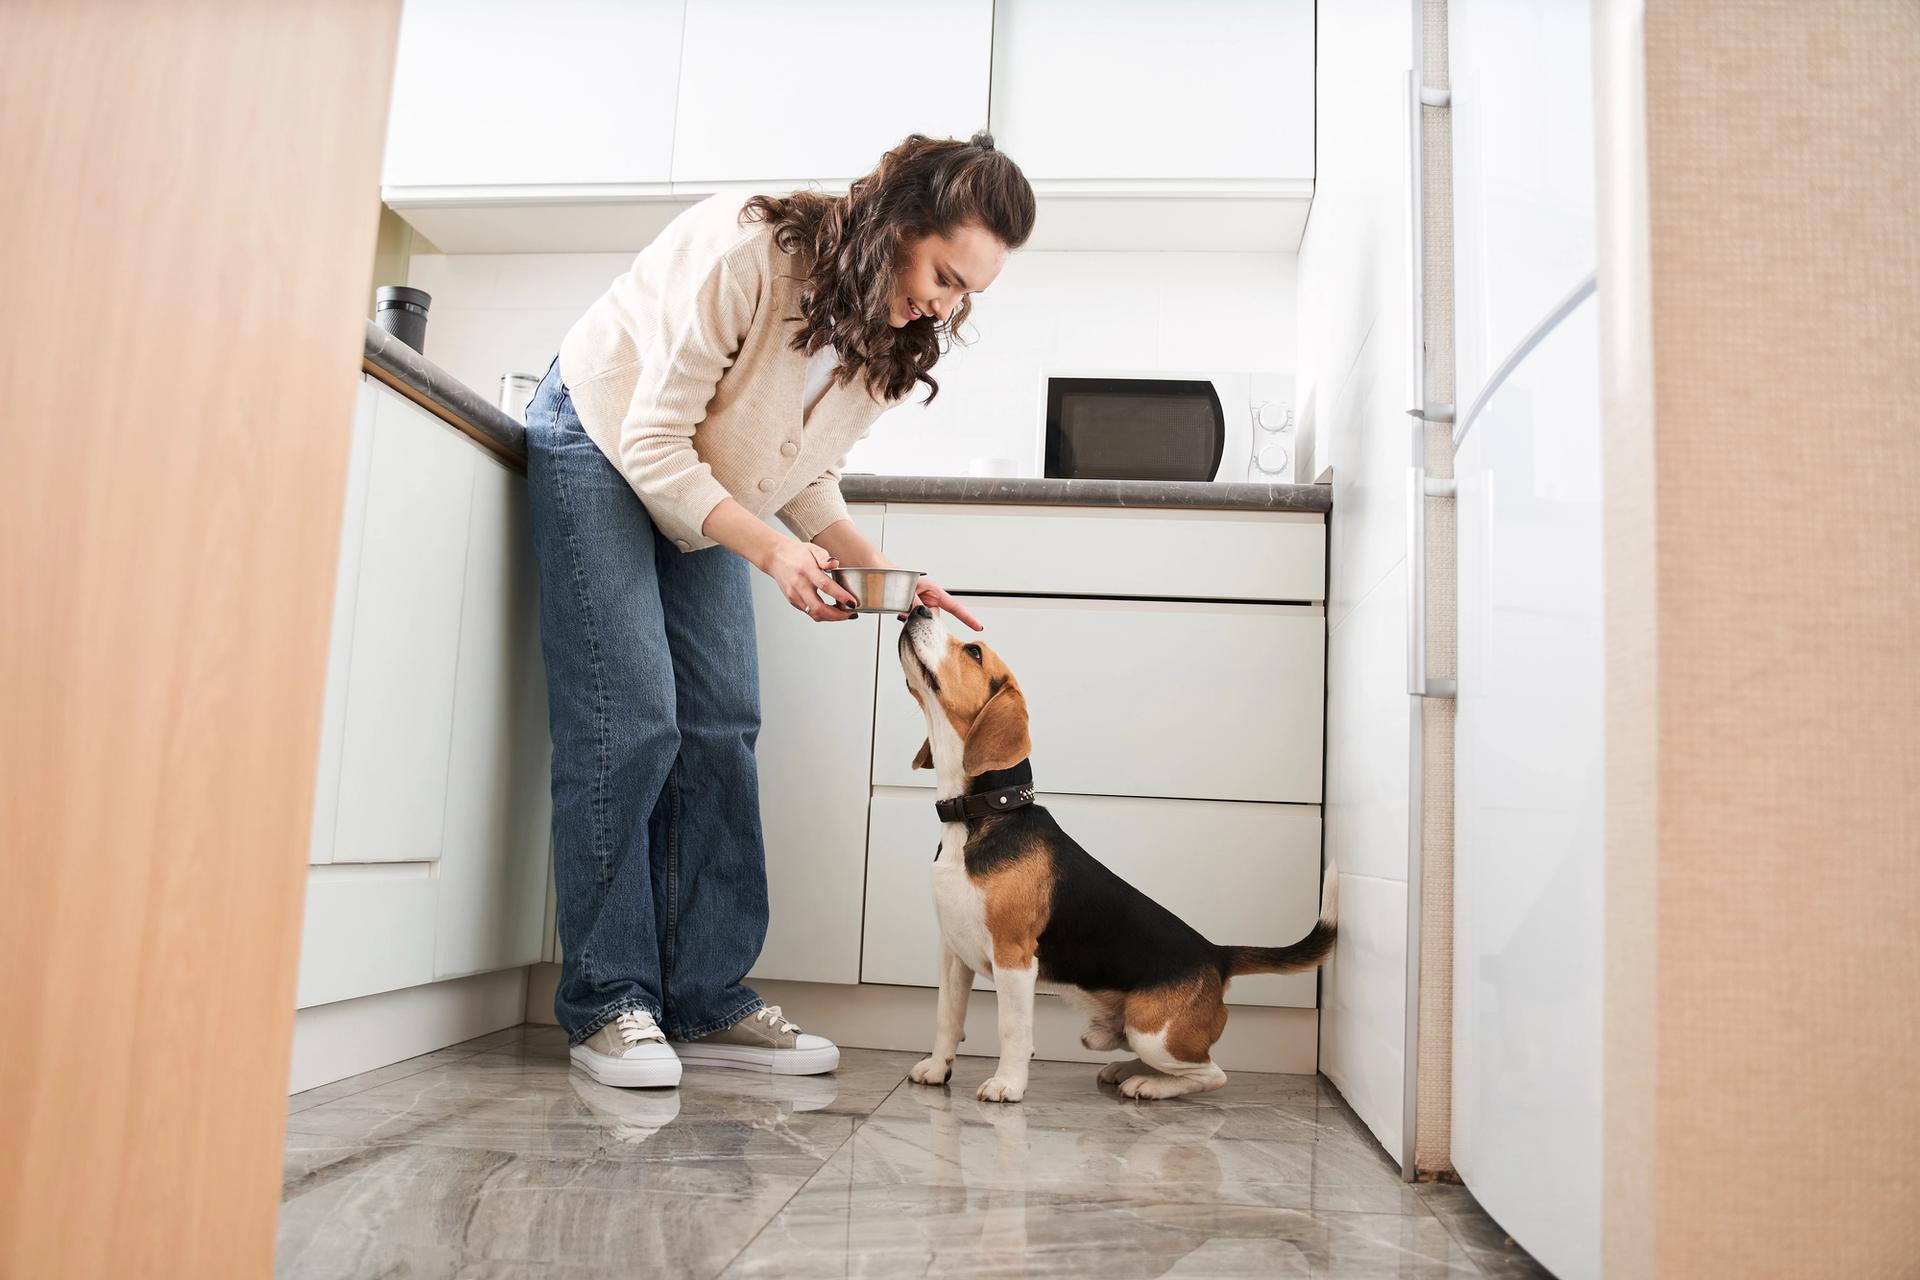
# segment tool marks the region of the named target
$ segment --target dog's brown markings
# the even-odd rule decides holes
[[[986,926],[993,945],[995,966],[1022,969],[1034,964],[1039,936],[1047,926],[1053,894],[1054,877],[1052,863],[1045,849],[1036,843],[1017,857],[999,865],[985,875],[970,877],[984,894]]]
[[[1215,974],[1208,972],[1174,985],[1129,994],[1126,998],[1126,1026],[1144,1035],[1163,1034],[1168,1053],[1180,1062],[1203,1063],[1209,1059],[1211,1048],[1226,1028],[1227,1012],[1222,999],[1224,986]]]
[[[1030,749],[1025,698],[1004,661],[988,647],[981,645],[982,657],[978,662],[966,656],[963,647],[951,644],[937,671],[938,701],[964,746],[963,767],[969,776],[1009,767],[1025,757]]]

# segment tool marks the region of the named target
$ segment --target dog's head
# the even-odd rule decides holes
[[[909,691],[920,704],[928,722],[928,735],[912,765],[970,778],[1015,765],[1029,754],[1028,712],[1023,693],[1008,666],[992,649],[976,640],[956,638],[941,625],[933,611],[921,605],[908,617],[897,646]]]

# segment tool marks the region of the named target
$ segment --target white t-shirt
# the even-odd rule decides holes
[[[838,365],[837,353],[831,344],[827,344],[810,356],[806,367],[803,390],[803,422],[829,388],[832,376]]]

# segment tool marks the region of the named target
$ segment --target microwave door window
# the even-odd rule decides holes
[[[1067,394],[1060,399],[1048,474],[1060,477],[1094,479],[1211,480],[1216,476],[1224,443],[1224,431],[1215,396],[1186,389],[1177,394],[1101,393]]]

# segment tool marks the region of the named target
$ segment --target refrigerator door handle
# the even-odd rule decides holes
[[[1430,678],[1426,672],[1425,503],[1426,498],[1452,498],[1456,496],[1456,484],[1452,479],[1427,477],[1425,466],[1408,467],[1406,488],[1407,570],[1408,579],[1406,625],[1407,691],[1411,696],[1450,699],[1456,697],[1457,681],[1449,678]]]
[[[1457,449],[1485,407],[1524,360],[1545,338],[1583,302],[1597,292],[1597,272],[1588,275],[1557,303],[1521,340],[1495,370],[1466,412],[1458,418],[1453,431],[1453,443]]]

